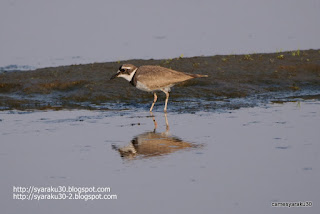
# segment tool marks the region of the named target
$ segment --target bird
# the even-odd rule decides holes
[[[152,92],[154,96],[154,99],[150,109],[151,113],[157,100],[157,96],[156,92],[161,91],[165,93],[166,97],[165,103],[164,112],[167,112],[167,107],[169,96],[170,88],[177,84],[194,78],[203,77],[208,77],[208,75],[192,74],[178,71],[163,67],[159,66],[151,65],[145,65],[138,67],[131,64],[124,64],[119,67],[117,72],[109,80],[115,79],[117,77],[121,77],[127,80],[132,85],[138,89],[148,92]]]

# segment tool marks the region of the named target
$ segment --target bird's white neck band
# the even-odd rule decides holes
[[[130,82],[132,79],[137,70],[137,67],[130,75],[122,74],[121,74],[117,77],[121,77],[125,79]]]

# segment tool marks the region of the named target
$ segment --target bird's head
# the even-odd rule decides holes
[[[130,82],[132,79],[137,69],[137,67],[131,64],[123,64],[123,65],[119,67],[119,69],[116,74],[115,74],[109,79],[111,80],[117,77],[121,77],[125,79]]]

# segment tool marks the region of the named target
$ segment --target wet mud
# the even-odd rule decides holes
[[[187,58],[180,57],[171,59],[157,60],[135,60],[54,67],[40,69],[29,71],[1,71],[0,76],[0,110],[17,109],[21,110],[32,109],[89,109],[122,110],[137,108],[149,110],[153,99],[153,95],[134,88],[123,79],[109,80],[111,76],[115,73],[121,64],[130,63],[137,66],[146,65],[158,65],[185,72],[197,74],[204,74],[210,76],[206,78],[199,78],[182,83],[172,88],[169,101],[168,111],[192,112],[201,110],[208,111],[219,109],[236,109],[242,107],[254,106],[265,101],[281,102],[290,99],[308,98],[319,99],[320,89],[320,50],[310,50],[300,51],[295,51],[266,54],[206,56]],[[155,106],[155,111],[162,111],[164,103],[165,94],[159,93],[159,99]]]

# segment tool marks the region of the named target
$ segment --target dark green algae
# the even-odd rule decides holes
[[[54,67],[44,68],[28,71],[0,72],[0,110],[17,109],[21,110],[34,109],[102,109],[106,110],[143,109],[148,110],[153,100],[153,95],[134,88],[125,80],[120,78],[110,81],[110,77],[116,72],[121,64],[130,63],[137,66],[146,65],[158,65],[185,72],[199,74],[207,74],[208,78],[198,78],[179,84],[172,88],[169,101],[168,111],[208,111],[225,108],[230,109],[256,105],[267,100],[274,101],[288,97],[312,94],[312,97],[318,97],[317,94],[320,90],[320,50],[304,50],[297,55],[292,52],[286,52],[266,54],[210,56],[179,58],[160,60],[135,60]],[[159,91],[155,110],[163,110],[165,95]]]

